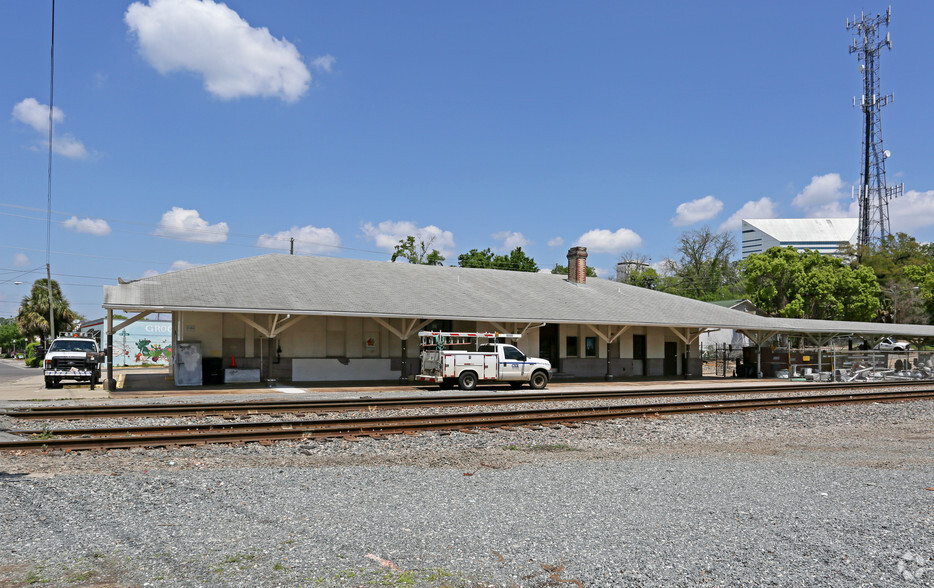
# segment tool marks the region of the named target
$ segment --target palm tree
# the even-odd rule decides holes
[[[24,297],[21,303],[16,321],[18,327],[27,337],[40,336],[44,346],[47,338],[54,338],[54,333],[50,335],[49,316],[49,288],[47,279],[39,279],[34,282],[30,294]],[[67,300],[63,296],[57,281],[52,280],[51,284],[52,296],[54,303],[54,319],[57,331],[66,331],[72,329],[80,317],[69,308]]]

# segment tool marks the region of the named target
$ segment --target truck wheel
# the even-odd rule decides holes
[[[545,372],[541,371],[536,371],[532,376],[529,383],[531,388],[537,390],[544,389],[548,382],[548,378]]]
[[[477,376],[475,372],[469,371],[465,371],[461,373],[458,379],[458,385],[460,389],[465,390],[471,390],[475,389],[477,382]]]

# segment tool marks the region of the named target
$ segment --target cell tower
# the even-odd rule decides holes
[[[859,104],[864,114],[861,171],[858,192],[854,186],[854,197],[858,198],[859,214],[858,245],[868,246],[875,237],[881,239],[891,232],[889,218],[889,200],[902,194],[904,186],[886,187],[885,160],[891,153],[883,149],[881,118],[881,108],[894,99],[894,94],[882,95],[880,91],[879,70],[879,61],[881,50],[892,46],[889,33],[885,33],[884,39],[880,39],[881,29],[888,26],[891,18],[891,7],[883,14],[877,14],[874,18],[861,13],[859,19],[847,20],[847,30],[852,30],[854,34],[853,44],[849,47],[849,53],[857,53],[860,61],[859,68],[863,75],[863,94]]]

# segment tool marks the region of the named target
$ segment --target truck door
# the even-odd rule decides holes
[[[509,345],[503,345],[500,350],[503,355],[500,361],[500,380],[509,381],[524,380],[526,377],[526,358],[523,353],[513,346]]]

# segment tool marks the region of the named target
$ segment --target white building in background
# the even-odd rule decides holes
[[[835,255],[841,245],[857,244],[858,218],[801,218],[797,219],[742,219],[742,259],[752,254],[761,253],[772,247],[783,247],[792,246],[799,251],[816,250],[823,254]]]

